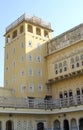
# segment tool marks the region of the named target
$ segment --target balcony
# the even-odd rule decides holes
[[[59,109],[72,107],[77,106],[83,105],[83,95],[77,95],[79,96],[74,96],[60,99],[50,100],[38,99],[34,99],[18,98],[0,97],[0,108],[8,108],[23,109],[35,109],[39,110],[37,109],[48,110]]]
[[[60,75],[59,75],[52,79],[49,79],[47,83],[45,84],[50,84],[61,81],[62,80],[63,80],[75,77],[81,75],[83,75],[83,69],[78,69],[80,70],[75,71],[77,70],[70,72],[72,73],[68,73]]]

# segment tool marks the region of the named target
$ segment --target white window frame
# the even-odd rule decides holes
[[[21,77],[23,77],[25,75],[24,68],[22,68],[20,72]]]
[[[16,62],[15,59],[12,63],[13,68],[17,67],[16,66]]]
[[[34,92],[34,85],[35,84],[31,83],[29,85],[29,92]]]
[[[12,77],[12,81],[13,83],[16,82],[16,77],[15,73]]]
[[[33,68],[28,68],[28,76],[33,76]]]
[[[41,55],[37,56],[36,60],[38,61],[36,62],[41,62],[41,56],[39,56]]]
[[[32,41],[29,40],[28,43],[28,47],[32,47]]]
[[[20,44],[20,48],[24,48],[24,42],[21,42]]]
[[[25,92],[26,91],[26,87],[25,84],[21,84],[20,88],[21,92]]]
[[[41,46],[40,43],[37,43],[37,50],[41,50]]]
[[[20,61],[23,62],[24,61],[24,57],[23,53],[20,57]]]
[[[42,75],[42,69],[38,69],[38,76],[41,77]]]
[[[43,88],[43,86],[40,82],[38,85],[38,92],[42,92]]]
[[[28,61],[32,61],[33,59],[32,54],[28,54]]]

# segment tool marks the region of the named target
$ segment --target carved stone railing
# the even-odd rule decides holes
[[[77,95],[79,96],[74,96],[60,99],[52,100],[37,99],[33,99],[19,98],[12,98],[4,97],[0,97],[0,107],[7,108],[17,108],[32,109],[46,109],[44,110],[50,109],[50,110],[54,109],[65,108],[74,106],[83,105],[83,95]]]

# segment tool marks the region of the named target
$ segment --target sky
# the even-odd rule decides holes
[[[83,23],[83,0],[0,0],[0,86],[3,87],[4,85],[4,52],[5,40],[4,36],[6,27],[14,21],[19,17],[25,13],[26,13],[32,16],[36,16],[42,19],[47,22],[50,22],[51,24],[52,29],[54,30],[53,35],[53,37],[55,37],[60,34],[82,23]]]

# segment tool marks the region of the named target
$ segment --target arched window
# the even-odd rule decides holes
[[[71,58],[71,64],[74,63],[74,58]]]
[[[67,98],[68,96],[67,91],[65,91],[64,94],[64,98]]]
[[[77,103],[80,103],[80,89],[78,87],[76,91],[77,97]]]
[[[63,64],[63,66],[67,66],[67,61],[64,61]]]
[[[79,56],[75,56],[77,57],[75,58],[76,62],[79,61]]]
[[[81,60],[83,60],[83,54],[81,54],[80,57]]]
[[[59,63],[59,67],[62,67],[62,63]]]
[[[59,68],[58,67],[57,63],[56,65],[55,63],[55,69]]]
[[[60,92],[59,97],[59,98],[63,98],[63,96],[62,92]]]
[[[36,29],[36,33],[37,35],[41,35],[41,29],[37,27]]]
[[[28,25],[28,32],[33,33],[33,29],[32,25]]]
[[[69,97],[72,97],[73,95],[72,90],[69,90]]]
[[[72,69],[74,69],[74,64],[72,64]]]
[[[80,66],[78,62],[76,65],[78,68]]]
[[[78,87],[76,92],[78,96],[79,94],[80,96],[80,89]]]

